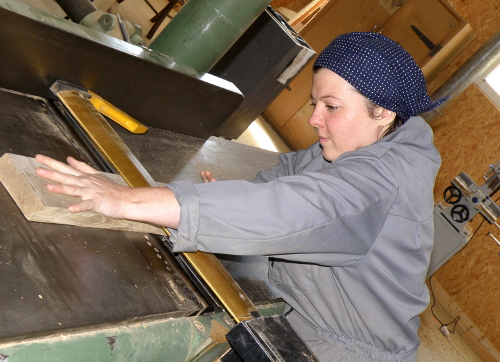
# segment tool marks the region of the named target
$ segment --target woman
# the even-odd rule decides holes
[[[339,36],[315,60],[311,98],[314,111],[308,123],[317,131],[319,141],[306,150],[281,155],[279,165],[268,171],[259,173],[254,181],[225,181],[197,184],[186,181],[170,184],[168,188],[130,189],[116,185],[88,166],[69,157],[67,165],[39,155],[37,160],[57,171],[38,169],[39,175],[61,184],[48,186],[50,191],[82,197],[81,203],[69,207],[72,212],[95,210],[108,216],[151,222],[171,228],[175,251],[205,251],[230,254],[255,254],[271,256],[269,278],[275,284],[290,307],[289,320],[321,361],[415,361],[419,339],[417,335],[420,314],[428,304],[429,296],[424,282],[433,243],[433,183],[440,164],[440,157],[432,142],[432,130],[417,114],[433,109],[444,101],[430,102],[423,75],[411,56],[393,41],[375,33],[350,33]],[[210,173],[203,173],[204,181],[214,181]]]

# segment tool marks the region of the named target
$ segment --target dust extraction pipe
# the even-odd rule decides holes
[[[151,49],[172,57],[179,63],[193,68],[201,72],[208,72],[215,64],[264,10],[270,4],[271,0],[189,0],[150,45]]]
[[[92,5],[92,3],[88,0],[55,0],[62,9],[68,16],[73,22],[80,23],[83,18],[89,14],[98,10]]]
[[[482,73],[497,59],[500,58],[500,31],[497,31],[488,41],[484,43],[482,47],[475,53],[445,82],[432,94],[431,99],[434,100],[450,95],[450,98],[435,110],[421,116],[429,123],[435,118],[457,97]]]

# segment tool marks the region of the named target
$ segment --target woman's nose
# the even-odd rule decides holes
[[[320,127],[322,123],[322,119],[317,109],[317,107],[314,107],[313,111],[308,121],[308,124],[312,127],[316,128]]]

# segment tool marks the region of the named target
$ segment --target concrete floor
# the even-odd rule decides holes
[[[448,339],[440,332],[441,323],[436,320],[429,307],[421,315],[421,327],[419,333],[422,340],[418,355],[417,362],[455,362],[459,361],[478,362],[482,361],[465,343],[460,337],[459,333],[451,334]],[[143,34],[147,33],[152,25],[149,19],[155,15],[144,0],[125,0],[120,4],[113,0],[96,0],[92,3],[99,10],[106,11],[111,8],[114,13],[120,13],[123,18],[140,26],[143,30]],[[64,13],[54,0],[19,0],[25,3],[59,16],[64,17]],[[271,141],[279,152],[285,152],[289,149],[262,118],[255,121]],[[258,147],[265,148],[259,142],[259,136],[253,133],[249,129],[236,141]],[[453,320],[438,303],[434,309],[437,316],[441,321],[446,322]],[[166,5],[166,0],[148,0],[158,11]],[[150,40],[143,36],[147,45],[154,39]],[[168,23],[167,19],[156,34]],[[175,17],[175,10],[170,14]]]
[[[463,340],[460,336],[461,331],[458,327],[454,333],[449,333],[449,337],[445,337],[440,331],[441,323],[447,324],[454,320],[454,316],[450,316],[438,302],[433,309],[439,321],[434,316],[431,310],[432,304],[432,299],[429,307],[420,315],[421,321],[421,325],[419,331],[419,335],[421,339],[421,345],[418,352],[417,362],[458,362],[462,361],[475,362],[480,362],[484,361],[476,355]],[[453,330],[453,325],[448,327]]]

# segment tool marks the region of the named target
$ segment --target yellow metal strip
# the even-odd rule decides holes
[[[96,148],[100,153],[126,181],[130,187],[157,187],[155,182],[135,157],[120,137],[97,110],[86,96],[73,89],[67,87],[63,84],[57,82],[50,88],[66,107],[84,130]],[[193,253],[181,253],[191,265],[217,298],[228,313],[237,322],[254,318],[258,313],[256,308],[241,288],[213,254],[198,252]],[[170,234],[167,229],[163,228],[166,234]]]

